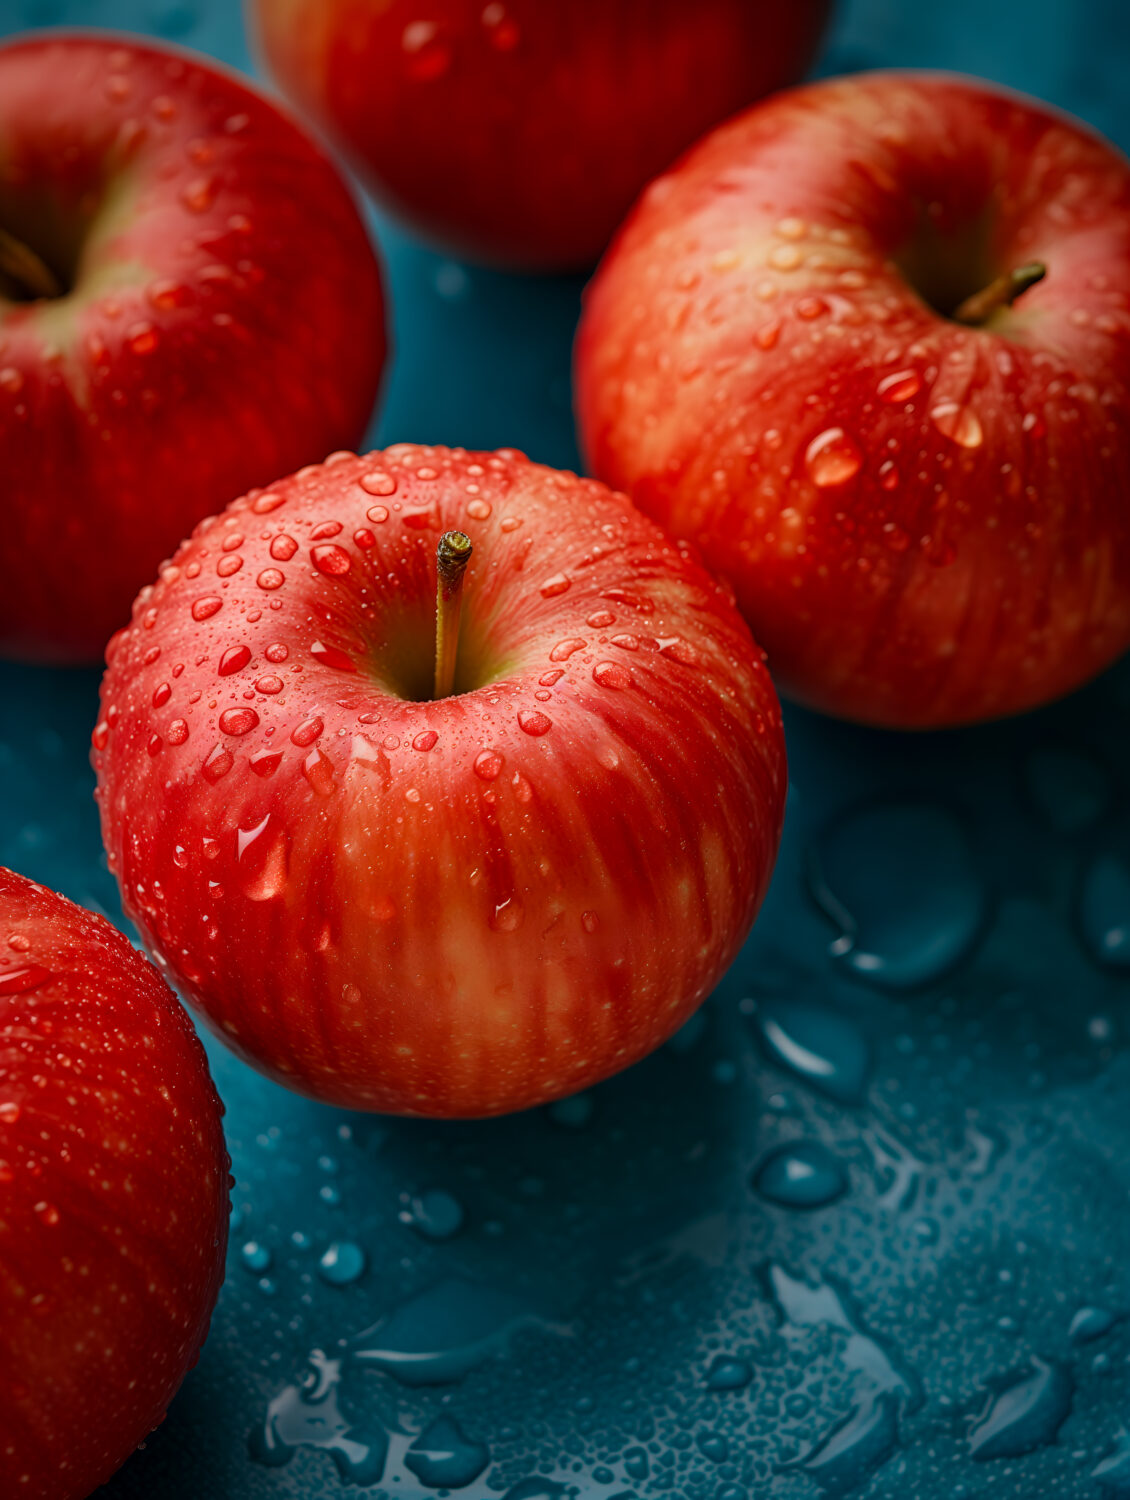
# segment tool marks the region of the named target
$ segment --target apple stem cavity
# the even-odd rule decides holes
[[[63,295],[63,287],[51,269],[31,247],[0,226],[0,288],[5,281],[19,300],[55,299]]]
[[[955,321],[971,326],[983,326],[997,310],[1009,307],[1027,290],[1046,276],[1046,266],[1039,262],[1032,262],[1004,273],[995,279],[986,287],[962,301],[952,315]]]
[[[463,531],[451,530],[441,536],[437,549],[437,584],[435,669],[433,699],[441,699],[452,695],[454,686],[461,614],[463,576],[473,550],[471,539]]]

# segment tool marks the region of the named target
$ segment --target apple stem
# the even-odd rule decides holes
[[[1046,267],[1042,263],[1032,262],[1002,274],[980,291],[965,299],[956,309],[952,315],[955,321],[972,326],[981,326],[999,309],[1011,306],[1021,294],[1046,276]]]
[[[464,532],[453,530],[445,533],[438,543],[437,556],[436,652],[433,699],[447,698],[453,691],[459,640],[463,576],[473,550],[471,540]]]
[[[62,295],[63,288],[49,267],[32,248],[0,226],[0,275],[14,285],[18,297],[29,296],[33,299],[53,299]]]

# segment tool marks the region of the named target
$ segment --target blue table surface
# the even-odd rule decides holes
[[[289,1096],[208,1042],[237,1176],[229,1270],[206,1350],[161,1427],[102,1493],[113,1500],[336,1496],[347,1483],[379,1496],[423,1496],[429,1453],[449,1452],[447,1479],[461,1497],[514,1491],[516,1497],[677,1495],[693,1500],[856,1494],[863,1500],[1130,1497],[1130,811],[1125,764],[1130,672],[1126,663],[1069,701],[1014,723],[913,739],[869,732],[787,710],[792,786],[784,845],[771,896],[747,949],[700,1014],[654,1058],[569,1104],[483,1125],[403,1122],[338,1112]],[[372,439],[518,446],[549,464],[577,465],[569,399],[569,349],[581,282],[514,278],[456,265],[374,217],[388,269],[398,352]],[[995,78],[1066,106],[1130,147],[1130,17],[1124,0],[849,1],[841,6],[818,70],[937,65]],[[117,918],[117,896],[101,853],[86,755],[98,674],[0,666],[0,860]],[[152,31],[248,66],[236,0],[0,0],[0,34],[57,22]]]

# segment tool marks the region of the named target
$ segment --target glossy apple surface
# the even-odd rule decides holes
[[[441,0],[422,9],[416,0],[248,0],[267,62],[286,92],[347,151],[379,196],[434,238],[477,259],[531,269],[583,268],[592,264],[644,185],[710,127],[762,95],[799,77],[814,52],[829,7],[826,0],[791,0],[787,6],[747,0]]]
[[[786,781],[779,708],[760,655],[727,592],[626,501],[596,483],[538,466],[507,450],[496,455],[403,445],[360,458],[346,454],[245,497],[196,530],[111,647],[93,748],[106,846],[129,912],[208,1021],[247,1059],[290,1086],[343,1106],[407,1113],[472,1116],[518,1109],[573,1092],[639,1059],[674,1031],[711,989],[744,940],[766,888],[778,843]],[[432,702],[437,539],[457,526],[471,537],[455,695]]]
[[[577,407],[590,465],[728,576],[782,691],[829,713],[883,725],[938,727],[1014,713],[1068,692],[1107,665],[1130,644],[1130,168],[1120,154],[1077,123],[1031,101],[959,78],[885,73],[813,85],[765,103],[715,132],[647,192],[590,287],[577,348]],[[953,320],[962,302],[1001,275],[1040,262],[1047,276],[976,327]]]
[[[111,633],[125,623],[135,594],[195,522],[243,490],[360,439],[372,407],[385,352],[380,273],[353,202],[334,166],[280,111],[228,74],[190,56],[108,36],[51,33],[0,46],[0,473],[3,487],[4,543],[0,550],[0,653],[44,660],[98,660]]]
[[[109,923],[20,876],[0,869],[0,1495],[35,1500],[81,1500],[111,1475],[158,1423],[203,1343],[223,1273],[228,1221],[228,1168],[217,1101],[201,1046],[183,1010],[152,966]]]

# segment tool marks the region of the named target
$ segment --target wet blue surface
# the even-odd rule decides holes
[[[116,1500],[338,1496],[348,1484],[375,1496],[677,1496],[697,1500],[854,1494],[865,1500],[1070,1500],[1130,1495],[1130,825],[1125,748],[1130,720],[1130,668],[1124,666],[1067,703],[1010,725],[906,739],[787,713],[793,789],[778,876],[754,938],[705,1010],[656,1057],[584,1097],[517,1118],[472,1125],[388,1121],[319,1108],[260,1079],[209,1042],[238,1182],[229,1271],[208,1347],[161,1428],[103,1493]],[[548,463],[576,463],[568,396],[568,350],[580,283],[514,279],[456,266],[379,222],[395,306],[398,355],[374,438],[518,445]],[[842,7],[822,70],[898,63],[965,68],[1045,95],[1130,145],[1130,40],[1124,0],[909,6],[902,0],[854,0]],[[86,759],[97,675],[0,667],[0,860],[116,916],[116,892],[102,860]],[[59,21],[138,27],[247,62],[234,0],[0,0],[0,32]],[[805,1201],[805,1161],[837,1186],[822,1202]]]

